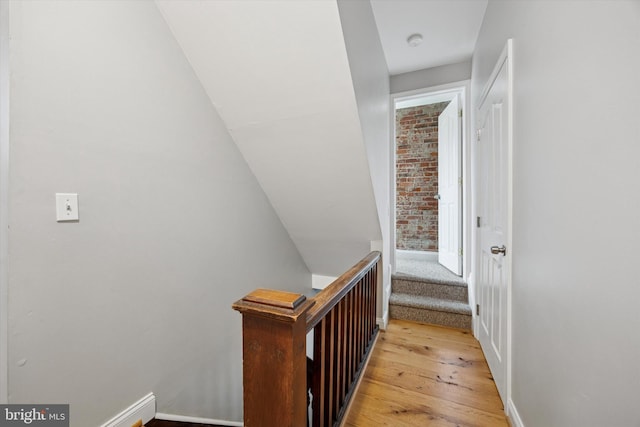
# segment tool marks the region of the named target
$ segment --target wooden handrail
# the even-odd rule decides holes
[[[307,390],[311,388],[313,396],[313,427],[332,427],[338,425],[344,415],[378,331],[376,323],[377,279],[381,257],[380,252],[372,252],[311,299],[299,294],[259,288],[232,305],[243,317],[243,357],[244,427],[303,427],[307,425]],[[314,330],[314,357],[310,366],[306,356],[306,335]],[[309,366],[313,372],[309,378]]]
[[[374,251],[369,254],[359,262],[339,277],[319,293],[312,298],[315,303],[307,314],[307,332],[311,331],[319,322],[357,283],[371,268],[374,265],[380,260],[381,256],[380,252]]]

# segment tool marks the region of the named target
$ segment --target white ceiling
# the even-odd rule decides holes
[[[484,0],[371,0],[373,10],[390,74],[394,75],[413,71],[462,62],[471,59],[472,54],[488,1]],[[422,33],[423,43],[416,47],[410,47],[406,40],[413,33]]]

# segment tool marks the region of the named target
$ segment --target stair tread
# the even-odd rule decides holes
[[[418,308],[446,312],[468,315],[472,315],[472,311],[468,303],[459,301],[437,298],[426,296],[415,295],[399,293],[391,293],[389,304]]]
[[[454,300],[462,302],[468,302],[468,291],[467,287],[453,286],[445,284],[441,284],[422,281],[408,280],[394,278],[392,281],[392,293],[422,296],[447,300]]]
[[[430,277],[422,277],[401,272],[397,272],[392,275],[392,280],[404,280],[417,282],[428,283],[443,285],[463,287],[465,288],[469,285],[461,278],[452,278]]]

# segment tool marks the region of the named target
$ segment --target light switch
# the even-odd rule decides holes
[[[69,221],[79,221],[78,200],[78,193],[56,193],[56,216],[58,222]]]

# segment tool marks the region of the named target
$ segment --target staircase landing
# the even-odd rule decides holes
[[[399,251],[396,258],[396,272],[392,277],[392,293],[390,299],[390,314],[391,318],[465,329],[471,329],[471,309],[468,303],[468,289],[465,281],[438,263],[436,253],[429,253],[415,254]]]

